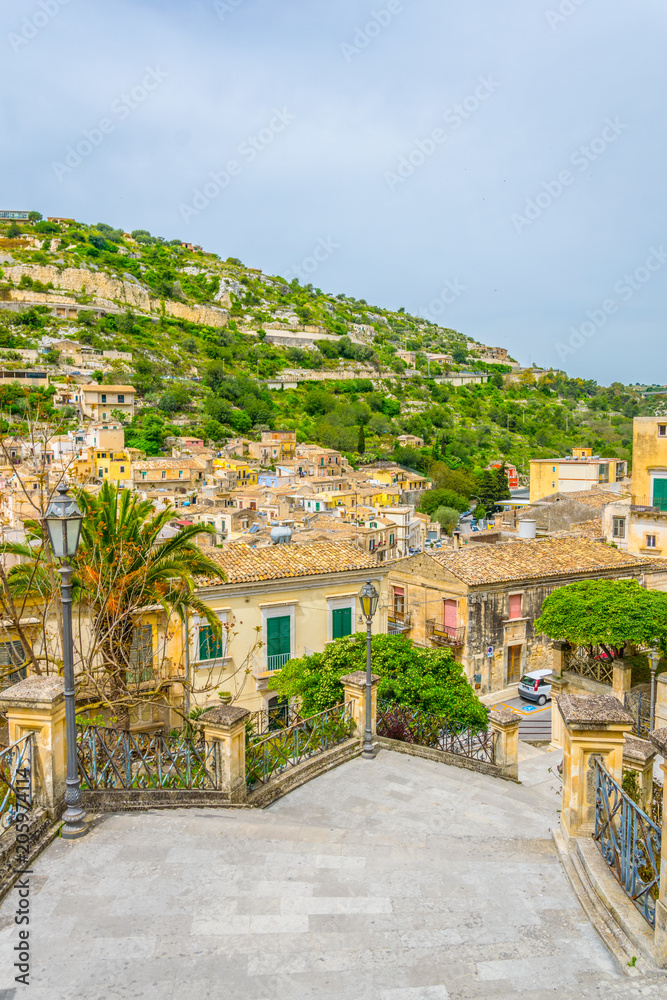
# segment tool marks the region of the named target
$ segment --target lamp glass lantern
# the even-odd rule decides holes
[[[52,499],[49,505],[44,518],[48,531],[51,547],[56,558],[69,560],[74,557],[78,548],[83,520],[83,516],[74,498],[69,496],[67,484],[61,483],[57,490],[57,496]]]
[[[368,619],[373,618],[377,610],[379,599],[379,593],[370,580],[367,580],[359,592],[359,598],[363,616]]]
[[[651,670],[656,671],[659,665],[660,659],[660,652],[654,649],[649,652],[648,657],[650,664]]]

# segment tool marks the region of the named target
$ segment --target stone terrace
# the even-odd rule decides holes
[[[550,772],[560,757],[522,745],[521,785],[385,750],[371,763],[359,758],[305,785],[264,811],[224,810],[172,811],[108,815],[97,820],[87,838],[77,843],[55,841],[34,866],[31,924],[32,966],[31,1000],[126,1000],[219,1000],[487,1000],[512,997],[555,1000],[659,998],[665,983],[624,977],[587,921],[559,865],[549,830],[557,823],[558,779]],[[15,889],[0,909],[0,1000],[21,996],[21,986],[14,991],[11,950],[16,938],[13,916],[17,898]]]

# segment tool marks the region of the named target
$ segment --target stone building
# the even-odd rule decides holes
[[[626,554],[602,543],[579,537],[470,545],[458,550],[431,550],[394,563],[389,570],[389,631],[405,633],[418,644],[426,647],[447,646],[464,666],[471,683],[485,691],[499,691],[517,683],[524,672],[552,665],[549,641],[535,632],[534,621],[540,615],[544,599],[559,587],[579,580],[633,578],[647,583],[652,569],[651,560]]]

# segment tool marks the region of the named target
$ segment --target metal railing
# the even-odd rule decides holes
[[[283,653],[285,654],[267,655],[267,670],[271,673],[278,671],[291,659],[291,653]]]
[[[265,784],[289,768],[295,767],[300,763],[337,745],[350,737],[352,729],[351,703],[342,704],[290,726],[278,733],[250,743],[246,750],[246,779],[249,790]]]
[[[604,684],[613,685],[613,659],[604,659],[592,658],[586,654],[576,654],[566,660],[565,670],[566,670],[597,681]]]
[[[409,631],[413,627],[412,618],[413,613],[390,609],[388,615],[388,633],[393,634]]]
[[[633,495],[630,510],[634,512],[639,512],[654,513],[658,514],[667,512],[667,499],[661,498],[653,498],[645,496],[639,496]]]
[[[209,789],[217,787],[216,744],[205,742],[203,735],[195,738],[154,734],[144,734],[90,725],[77,725],[77,752],[81,787],[86,790],[189,789]]]
[[[656,902],[659,892],[661,842],[661,829],[623,790],[607,771],[600,760],[595,759],[596,779],[595,824],[594,838],[604,859],[630,899],[651,926],[655,927]]]
[[[426,620],[426,630],[428,638],[435,643],[440,645],[455,646],[463,646],[465,643],[465,634],[466,630],[465,626],[458,627],[448,626],[438,623],[433,619]]]
[[[625,693],[625,707],[632,717],[633,721],[633,727],[632,732],[639,737],[646,739],[651,731],[652,727],[651,722],[651,704],[650,695],[640,691],[633,691]]]
[[[7,830],[15,820],[17,813],[30,809],[33,801],[33,773],[32,748],[33,734],[29,734],[0,753],[0,828]]]
[[[449,720],[418,710],[387,703],[378,703],[377,726],[377,734],[392,739],[443,751],[471,759],[493,764],[496,756],[496,734],[483,727],[476,728],[454,720]]]
[[[252,713],[247,723],[252,736],[259,737],[283,730],[301,721],[298,711],[289,705],[285,705],[272,709],[263,709]]]

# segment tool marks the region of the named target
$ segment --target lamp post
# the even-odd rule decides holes
[[[652,731],[655,727],[655,683],[656,673],[660,660],[660,653],[654,649],[647,655],[650,662],[651,678],[650,713],[650,730]]]
[[[359,597],[363,615],[366,619],[367,631],[366,683],[366,708],[365,733],[362,757],[372,759],[374,755],[372,738],[371,719],[372,686],[371,673],[371,654],[372,620],[376,612],[379,600],[379,593],[371,581],[367,580],[360,590]]]
[[[57,490],[57,496],[51,501],[44,517],[54,558],[63,561],[59,570],[61,577],[61,593],[63,628],[63,652],[65,691],[67,772],[65,798],[66,810],[63,816],[64,824],[60,835],[65,839],[75,839],[86,834],[85,811],[81,807],[81,791],[77,760],[75,688],[73,659],[72,608],[72,568],[70,564],[78,548],[83,517],[74,499],[69,496],[67,486],[62,482]]]

